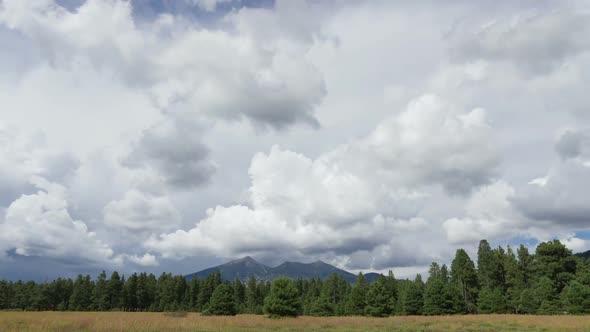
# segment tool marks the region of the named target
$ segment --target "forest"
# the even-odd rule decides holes
[[[576,256],[558,240],[539,243],[533,254],[522,244],[514,251],[510,246],[493,248],[483,239],[479,244],[475,263],[464,249],[458,249],[450,266],[431,263],[426,281],[418,274],[414,280],[399,280],[390,272],[369,284],[360,272],[355,283],[351,284],[335,273],[326,279],[292,280],[280,277],[272,282],[252,279],[245,283],[238,281],[223,281],[220,273],[213,273],[203,279],[195,278],[188,282],[183,276],[164,273],[157,277],[153,274],[139,273],[124,276],[115,271],[109,276],[104,272],[94,279],[81,275],[74,279],[62,278],[47,282],[0,281],[0,310],[69,311],[192,311],[210,315],[265,314],[280,316],[354,316],[363,315],[377,317],[397,315],[437,315],[491,313],[534,314],[590,314],[590,260]]]

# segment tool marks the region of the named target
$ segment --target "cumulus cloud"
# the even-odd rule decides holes
[[[461,218],[450,218],[443,223],[443,227],[450,243],[457,244],[472,244],[477,242],[481,239],[495,240],[512,236],[519,235],[515,232],[523,231],[522,228],[527,225],[526,219],[513,209],[511,200],[515,195],[515,190],[507,183],[503,181],[499,181],[481,188],[468,199],[465,209],[465,217]]]
[[[565,160],[570,159],[582,158],[582,161],[590,161],[590,130],[585,130],[573,131],[571,130],[564,133],[556,144],[555,148],[560,157]]]
[[[6,206],[19,196],[21,193],[34,191],[34,186],[31,185],[30,180],[31,176],[41,176],[59,182],[72,175],[79,165],[78,160],[70,154],[64,151],[54,151],[47,147],[44,136],[40,133],[32,134],[24,132],[18,128],[5,126],[0,122],[0,206]]]
[[[590,169],[587,158],[588,145],[587,130],[570,130],[563,133],[554,147],[559,157],[546,175],[532,180],[526,185],[516,188],[504,181],[499,181],[479,189],[467,202],[464,217],[449,218],[443,224],[449,243],[464,244],[473,243],[482,238],[493,240],[508,239],[518,236],[544,240],[559,237],[572,249],[580,250],[586,246],[586,240],[575,237],[575,231],[586,230],[590,212],[585,202],[588,192]]]
[[[164,120],[149,128],[144,130],[139,140],[133,147],[130,153],[123,161],[124,165],[133,168],[145,168],[153,170],[162,177],[169,186],[182,189],[190,189],[207,183],[217,167],[209,158],[209,150],[201,141],[201,133],[204,129],[190,118],[169,115]]]
[[[268,41],[263,47],[257,43],[257,30],[241,29],[242,24],[235,23],[235,33],[219,30],[206,29],[181,18],[164,14],[150,24],[140,27],[133,22],[131,2],[89,0],[72,12],[50,1],[20,1],[8,0],[3,2],[0,18],[1,23],[28,36],[35,44],[43,45],[42,51],[58,66],[67,66],[83,58],[98,67],[109,67],[128,83],[145,88],[158,106],[165,109],[175,104],[181,104],[198,114],[227,119],[249,119],[256,125],[280,128],[300,122],[318,126],[313,110],[326,93],[321,73],[305,58],[306,45],[296,48],[282,45],[278,37]],[[238,16],[243,20],[251,14],[245,13]],[[212,2],[198,2],[204,4],[212,4]]]
[[[141,256],[135,255],[128,255],[124,257],[129,261],[138,265],[146,267],[149,266],[155,266],[159,265],[157,258],[153,255],[147,253]]]
[[[537,11],[523,12],[506,17],[476,23],[467,21],[460,27],[456,27],[449,37],[451,44],[451,56],[460,61],[471,61],[475,59],[510,62],[529,73],[535,74],[548,72],[562,65],[567,58],[586,52],[590,49],[590,43],[586,37],[590,31],[590,21],[587,13],[573,9],[560,9],[552,11],[542,12]]]
[[[543,180],[531,183],[515,198],[515,205],[525,214],[531,218],[540,221],[551,222],[557,225],[573,227],[577,229],[584,229],[590,218],[590,209],[585,199],[588,195],[588,189],[590,185],[590,166],[588,158],[588,151],[590,151],[590,140],[588,136],[588,130],[570,130],[563,133],[554,147],[560,158],[553,166]]]
[[[252,183],[249,189],[249,205],[218,206],[207,211],[207,217],[187,231],[181,230],[152,238],[145,243],[146,247],[165,256],[188,256],[205,252],[224,256],[271,251],[280,249],[287,254],[319,254],[331,252],[337,255],[346,255],[361,251],[370,252],[375,255],[375,266],[383,267],[394,262],[401,264],[416,263],[417,258],[399,250],[404,237],[410,238],[418,232],[424,233],[427,223],[413,217],[425,199],[437,188],[443,188],[453,193],[463,193],[488,182],[493,175],[497,160],[494,149],[489,146],[490,127],[485,120],[485,111],[481,109],[466,112],[452,107],[436,96],[425,95],[410,103],[405,111],[387,119],[365,138],[343,145],[314,159],[274,146],[269,153],[259,153],[252,160],[249,171]]]
[[[185,257],[197,265],[248,253],[274,261],[286,258],[299,260],[320,259],[352,269],[402,267],[407,271],[422,271],[430,261],[448,261],[456,249],[485,237],[500,242],[508,241],[516,235],[541,240],[557,237],[580,250],[588,244],[577,231],[587,230],[586,194],[589,158],[587,83],[590,77],[587,4],[504,4],[488,12],[461,2],[449,7],[430,3],[278,1],[259,3],[218,0],[153,1],[93,0],[0,0],[0,40],[6,51],[0,53],[0,89],[1,121],[27,130],[23,133],[8,126],[0,127],[0,214],[2,223],[25,234],[0,245],[16,263],[3,270],[16,270],[45,254],[49,261],[77,262],[82,273],[85,261],[126,262],[133,268],[159,265],[161,269],[184,270],[174,259]],[[32,207],[30,218],[17,206],[34,201],[60,212],[47,215]],[[68,245],[53,250],[58,236],[43,228],[51,216]],[[31,221],[49,236],[18,226],[16,216]],[[74,239],[83,239],[92,250],[85,252]],[[50,187],[29,180],[35,177],[45,178]],[[554,148],[554,136],[565,132]]]
[[[134,189],[132,189],[125,193],[123,199],[113,201],[106,205],[104,209],[104,220],[105,224],[116,229],[124,229],[135,232],[148,232],[161,231],[173,229],[178,226],[180,219],[180,215],[167,196],[163,196],[155,195]]]
[[[110,247],[100,242],[92,231],[90,231],[84,222],[74,219],[70,216],[64,194],[64,187],[41,178],[34,178],[33,183],[38,190],[35,194],[23,195],[8,206],[0,223],[0,251],[5,259],[8,251],[13,250],[18,255],[76,259],[84,263],[113,265],[120,262]]]
[[[549,221],[557,225],[565,227],[572,227],[575,229],[585,229],[587,224],[590,219],[590,208],[587,203],[588,189],[590,185],[590,167],[579,161],[571,160],[567,160],[554,165],[542,184],[531,184],[524,188],[520,194],[515,198],[515,204],[524,214],[533,219],[541,221]]]

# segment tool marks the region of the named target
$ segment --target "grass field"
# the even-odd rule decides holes
[[[302,317],[291,319],[270,319],[263,316],[241,315],[234,317],[205,317],[192,313],[182,317],[175,317],[161,313],[135,313],[109,312],[93,313],[63,312],[0,312],[0,331],[110,331],[256,331],[412,331],[481,331],[485,332],[492,331],[590,331],[590,316],[530,316],[496,315],[425,317],[402,317],[378,318],[352,317]]]

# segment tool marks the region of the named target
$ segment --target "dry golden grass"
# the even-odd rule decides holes
[[[285,319],[270,319],[263,316],[241,315],[234,317],[207,317],[192,313],[182,317],[174,317],[161,313],[81,312],[0,312],[0,332],[17,331],[109,331],[247,331],[398,331],[402,332],[417,331],[431,332],[453,331],[590,331],[590,316],[530,316],[496,315],[425,317],[401,317],[379,318],[351,317],[304,317]]]

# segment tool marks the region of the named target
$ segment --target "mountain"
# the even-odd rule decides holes
[[[252,276],[259,280],[273,280],[279,277],[288,277],[295,280],[300,278],[307,279],[316,278],[325,279],[332,274],[336,273],[341,276],[350,283],[354,283],[356,279],[356,275],[347,271],[340,269],[321,261],[311,263],[289,262],[285,262],[275,267],[270,267],[260,263],[248,256],[241,259],[231,261],[225,264],[213,267],[194,273],[185,276],[186,280],[191,280],[196,276],[201,279],[218,270],[221,274],[223,280],[231,280],[238,279],[245,282]],[[365,275],[366,282],[371,282],[380,276],[376,273],[369,273]]]
[[[321,261],[317,261],[312,263],[286,262],[274,268],[272,268],[269,277],[270,280],[275,279],[279,277],[286,276],[292,279],[300,279],[298,278],[307,279],[316,278],[325,279],[331,274],[335,273],[341,276],[346,280],[353,283],[356,279],[356,275],[346,271],[337,268]]]
[[[247,256],[241,259],[231,261],[225,264],[213,267],[194,273],[184,276],[189,281],[196,276],[201,279],[216,271],[220,272],[224,280],[233,280],[237,278],[243,281],[247,281],[252,275],[258,279],[264,279],[272,268],[257,262],[249,256]]]

